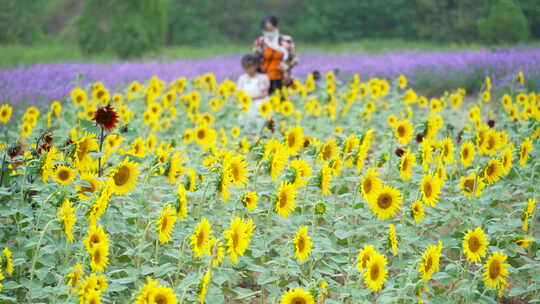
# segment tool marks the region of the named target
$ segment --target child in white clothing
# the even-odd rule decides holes
[[[270,84],[269,77],[265,74],[258,72],[259,61],[257,56],[249,54],[242,56],[241,63],[245,73],[239,77],[237,84],[237,89],[245,91],[250,97],[252,101],[247,115],[251,121],[252,120],[259,115],[259,106],[268,98],[268,91]]]

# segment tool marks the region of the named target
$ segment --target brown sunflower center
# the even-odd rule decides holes
[[[296,297],[292,299],[291,304],[306,304],[306,302],[304,298]]]
[[[380,208],[385,209],[389,208],[392,204],[392,196],[386,193],[380,194],[377,200],[377,203]]]
[[[70,177],[70,172],[67,170],[63,169],[61,170],[60,170],[58,174],[58,178],[63,181],[67,181]]]
[[[429,181],[424,183],[424,188],[423,186],[424,193],[426,197],[431,197],[432,193],[433,193],[433,189],[431,184]]]
[[[305,248],[305,241],[304,237],[300,237],[298,240],[297,245],[298,251],[303,252]]]
[[[370,276],[371,280],[376,281],[379,277],[380,270],[378,265],[377,264],[373,264],[370,269]]]
[[[121,166],[115,174],[113,178],[115,183],[117,186],[121,186],[125,185],[128,181],[130,177],[131,173],[129,168],[126,166]]]
[[[397,132],[399,137],[404,137],[406,133],[406,128],[404,126],[400,125],[399,127],[398,125]]]
[[[473,236],[469,238],[468,242],[469,250],[474,253],[475,253],[480,249],[481,243],[480,245],[480,241],[477,236]]]
[[[468,192],[472,192],[474,189],[474,185],[475,183],[474,179],[468,179],[464,181],[464,189]]]
[[[500,275],[501,270],[501,266],[500,261],[496,260],[494,260],[490,263],[489,268],[489,275],[490,279],[494,280],[495,279]]]

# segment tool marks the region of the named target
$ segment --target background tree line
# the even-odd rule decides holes
[[[107,50],[114,50],[120,57],[132,57],[165,45],[200,45],[232,42],[248,43],[259,34],[259,21],[263,15],[274,14],[280,17],[283,31],[291,34],[300,41],[321,43],[351,41],[367,38],[397,38],[409,40],[423,40],[464,43],[471,42],[496,43],[514,43],[540,38],[540,0],[387,0],[383,1],[357,0],[330,1],[326,0],[229,0],[225,1],[201,0],[3,0],[4,4],[0,14],[0,43],[36,43],[48,39],[76,42],[85,53],[97,53]]]

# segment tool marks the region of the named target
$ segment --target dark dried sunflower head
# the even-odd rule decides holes
[[[118,116],[114,108],[109,105],[106,105],[108,106],[98,108],[95,114],[94,120],[96,123],[98,125],[104,129],[108,131],[109,131],[115,128],[118,121]]]

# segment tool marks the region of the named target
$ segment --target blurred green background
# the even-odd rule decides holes
[[[0,16],[0,66],[72,60],[102,61],[127,58],[158,59],[197,58],[214,55],[247,52],[252,42],[260,33],[260,19],[267,14],[279,16],[281,31],[294,37],[301,51],[346,52],[377,52],[385,50],[410,49],[433,50],[509,46],[519,43],[535,44],[540,38],[540,0],[341,0],[337,1],[319,0],[230,0],[226,1],[204,0],[3,0]]]

